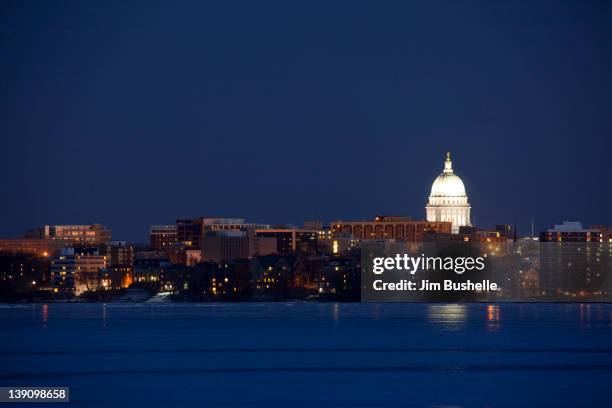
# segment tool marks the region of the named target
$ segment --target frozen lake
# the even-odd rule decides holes
[[[607,406],[612,398],[612,304],[409,304],[247,303],[243,304],[74,304],[0,305],[0,329],[3,337],[0,353],[0,385],[70,386],[72,407],[130,406],[147,407],[305,407],[320,406],[343,407],[568,407]]]

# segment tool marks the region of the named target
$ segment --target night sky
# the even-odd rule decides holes
[[[465,183],[476,224],[487,228],[497,223],[515,223],[521,233],[527,233],[533,215],[537,230],[564,219],[612,225],[612,2],[545,1],[527,2],[328,2],[162,2],[4,1],[0,6],[0,116],[1,148],[0,237],[19,237],[26,229],[45,224],[101,222],[111,228],[115,239],[145,242],[150,224],[174,223],[176,218],[194,216],[240,216],[254,222],[301,224],[305,220],[360,220],[380,213],[406,215],[423,220],[431,183],[442,170],[446,150],[452,151],[454,169]]]

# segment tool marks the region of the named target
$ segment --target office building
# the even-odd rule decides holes
[[[606,239],[599,228],[584,228],[580,222],[570,222],[566,221],[540,233],[540,288],[542,296],[558,300],[573,298],[588,300],[595,300],[599,297],[606,297],[612,289],[608,275],[612,269],[612,242]]]
[[[177,242],[177,225],[154,225],[150,227],[150,245],[151,249],[158,250],[167,250],[173,247]]]
[[[107,257],[102,255],[79,253],[73,248],[66,248],[61,251],[59,255],[51,259],[50,272],[50,278],[54,291],[66,295],[74,294],[79,295],[87,291],[98,290],[98,276],[99,270],[107,267]]]
[[[270,228],[268,229],[261,229],[255,230],[255,235],[258,237],[263,237],[274,238],[276,241],[276,253],[282,255],[288,255],[298,253],[316,253],[317,248],[318,230],[316,229],[294,228]]]
[[[0,252],[15,254],[28,254],[39,257],[47,257],[57,255],[59,252],[66,244],[62,241],[43,239],[27,239],[19,238],[17,239],[0,239]]]
[[[601,227],[597,228],[584,228],[581,222],[572,222],[564,221],[563,223],[554,225],[554,227],[540,233],[540,242],[599,242],[603,240],[603,235],[601,231]]]
[[[45,225],[43,228],[43,239],[62,241],[68,246],[97,246],[105,243],[111,240],[111,231],[104,226],[99,224],[94,224],[90,225]]]
[[[263,229],[271,227],[268,224],[246,223],[244,218],[216,218],[196,217],[198,218],[180,219],[177,220],[177,241],[188,247],[200,248],[202,244],[202,238],[207,232],[216,231],[249,231],[257,229]]]
[[[240,259],[251,258],[257,254],[262,255],[271,254],[277,251],[276,245],[277,239],[273,237],[263,237],[257,236],[251,231],[229,230],[221,230],[219,231],[208,231],[202,240],[202,261],[207,262],[219,262]]]
[[[413,221],[409,217],[387,216],[378,216],[372,221],[335,221],[331,223],[332,234],[344,233],[352,235],[353,237],[361,240],[376,239],[390,239],[401,240],[409,242],[421,242],[425,232],[451,233],[451,221]]]
[[[125,265],[130,267],[133,263],[135,258],[135,251],[133,246],[128,244],[124,241],[109,241],[106,243],[99,246],[99,254],[107,257],[109,266]]]

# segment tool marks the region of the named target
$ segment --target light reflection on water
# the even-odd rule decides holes
[[[102,323],[103,327],[106,327],[107,325],[107,306],[105,302],[102,306]]]
[[[487,330],[493,332],[498,332],[501,328],[500,309],[499,305],[487,305]]]
[[[49,318],[49,309],[47,304],[44,304],[42,307],[41,311],[42,315],[42,327],[47,327]]]
[[[338,303],[335,303],[333,309],[333,318],[334,322],[338,323],[340,316],[340,308]]]
[[[468,310],[466,305],[460,304],[430,304],[428,307],[428,322],[438,325],[447,330],[460,330],[467,321],[468,315]]]
[[[580,304],[579,310],[580,312],[580,320],[581,328],[588,328],[590,327],[591,315],[591,305],[589,304]]]

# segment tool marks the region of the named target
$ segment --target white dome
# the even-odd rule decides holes
[[[465,189],[464,185],[462,181],[459,177],[452,173],[443,173],[437,177],[432,186],[431,193],[431,197],[465,197],[466,195]]]
[[[431,189],[431,197],[466,197],[465,187],[462,181],[458,176],[454,174],[452,167],[452,163],[450,159],[450,154],[448,154],[445,163],[445,168],[442,174],[437,177],[434,182]]]
[[[466,194],[465,187],[462,181],[458,176],[454,174],[450,157],[450,153],[447,154],[443,173],[436,178],[432,186],[431,192],[426,209],[427,221],[434,222],[451,222],[451,233],[458,233],[461,226],[471,226],[470,215],[471,208]]]

